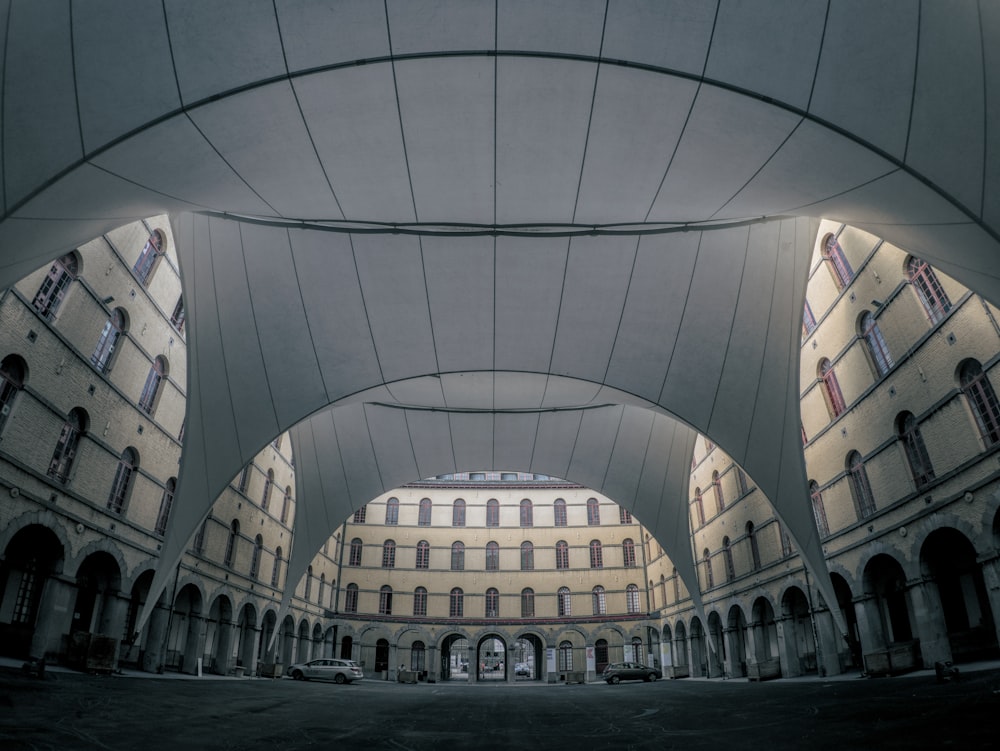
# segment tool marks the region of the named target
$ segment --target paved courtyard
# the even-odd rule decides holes
[[[996,748],[1000,714],[1000,669],[965,673],[958,683],[937,684],[930,673],[892,678],[798,679],[755,684],[739,681],[682,680],[618,685],[462,684],[455,683],[404,685],[370,681],[348,685],[283,680],[99,676],[50,671],[44,680],[28,678],[12,667],[0,667],[0,747],[6,751],[68,749],[214,750],[385,749],[456,751],[467,749],[716,749],[833,749]]]

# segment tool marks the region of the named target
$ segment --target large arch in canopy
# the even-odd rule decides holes
[[[516,410],[588,407],[604,387],[706,434],[743,465],[774,504],[811,567],[823,565],[808,507],[798,428],[798,339],[806,274],[819,216],[851,224],[894,242],[994,301],[1000,300],[1000,7],[994,4],[766,3],[605,0],[545,3],[235,1],[199,4],[161,1],[50,5],[14,0],[0,9],[4,25],[0,157],[0,288],[114,226],[152,214],[172,213],[189,321],[187,431],[178,492],[154,589],[162,584],[210,499],[271,437],[330,406],[364,400],[397,406],[487,409],[500,418]],[[504,434],[494,432],[495,455],[503,455]]]

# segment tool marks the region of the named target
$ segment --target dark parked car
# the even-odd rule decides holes
[[[363,671],[358,663],[345,659],[322,658],[303,663],[290,665],[286,670],[286,674],[297,680],[331,680],[341,684],[363,679]]]
[[[633,662],[609,663],[601,676],[608,684],[617,684],[623,680],[633,680],[654,681],[663,676],[660,669]]]

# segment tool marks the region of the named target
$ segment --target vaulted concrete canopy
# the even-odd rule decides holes
[[[741,463],[775,504],[811,566],[823,565],[807,505],[798,428],[798,329],[815,222],[784,217],[829,217],[863,228],[910,250],[993,300],[1000,300],[1000,8],[996,4],[645,2],[630,0],[464,2],[271,0],[195,3],[180,0],[50,4],[14,0],[3,5],[0,131],[0,287],[113,226],[162,211],[174,212],[190,326],[188,427],[180,484],[157,586],[216,493],[272,436],[328,406],[368,400],[415,407],[464,406],[499,411],[588,405],[613,394],[617,403],[671,415],[712,437]]]

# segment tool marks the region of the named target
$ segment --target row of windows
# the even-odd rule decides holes
[[[521,527],[532,527],[534,523],[534,505],[530,499],[523,499],[519,505],[519,521]],[[452,527],[466,527],[466,502],[462,499],[456,499],[452,505]],[[500,527],[500,503],[495,499],[490,499],[486,505],[486,527]],[[399,500],[391,497],[386,503],[384,525],[397,526],[399,518]],[[553,504],[553,526],[567,526],[567,511],[566,502],[562,499],[556,499]],[[431,526],[432,500],[425,498],[420,500],[418,510],[418,526]],[[587,500],[587,523],[591,526],[601,525],[600,505],[596,498],[592,498]],[[368,509],[364,506],[355,511],[353,521],[357,524],[365,523]],[[631,512],[619,506],[619,523],[624,524],[632,524]]]
[[[711,488],[715,501],[717,514],[721,514],[726,508],[720,473],[716,470],[712,474]],[[692,503],[694,507],[698,526],[704,526],[706,519],[704,505],[703,490],[696,486]],[[748,491],[747,477],[741,468],[735,466],[734,470],[737,486],[738,498],[742,498]]]
[[[275,483],[275,474],[273,469],[268,469],[262,494],[260,504],[263,511],[268,512]],[[285,487],[280,516],[280,521],[284,524],[288,522],[292,498],[292,490],[290,485]],[[246,494],[249,484],[252,464],[247,464],[242,470],[236,482],[236,488],[241,493]]]
[[[500,571],[500,545],[495,542],[489,542],[485,549],[485,571]],[[465,558],[466,546],[460,541],[455,541],[451,548],[451,570],[458,571],[465,570]],[[525,540],[520,547],[520,569],[524,571],[534,570],[534,544]],[[604,545],[598,540],[592,540],[588,547],[590,568],[603,568]],[[430,545],[425,539],[416,544],[415,569],[429,569]],[[382,547],[382,568],[395,568],[397,547],[394,540],[386,540]],[[556,569],[569,569],[569,544],[561,540],[555,544]],[[350,544],[348,566],[361,566],[364,544],[360,538],[354,538]],[[626,539],[621,543],[624,566],[629,567],[636,567],[635,542],[630,539]]]
[[[484,618],[500,618],[500,592],[495,588],[490,588],[485,591],[484,602]],[[449,617],[464,617],[465,592],[457,586],[449,592]],[[522,618],[535,618],[535,591],[529,587],[521,590],[520,601],[521,606],[520,613]],[[591,593],[593,615],[607,615],[607,594],[604,586],[595,586]],[[558,616],[572,616],[572,593],[568,587],[562,587],[556,592]],[[417,587],[413,593],[412,616],[425,617],[427,613],[427,588]],[[393,615],[393,589],[388,585],[383,585],[379,592],[379,615]],[[630,583],[625,590],[627,614],[640,614],[640,602],[639,587]],[[345,589],[345,613],[358,613],[359,588],[357,584],[351,582]]]

